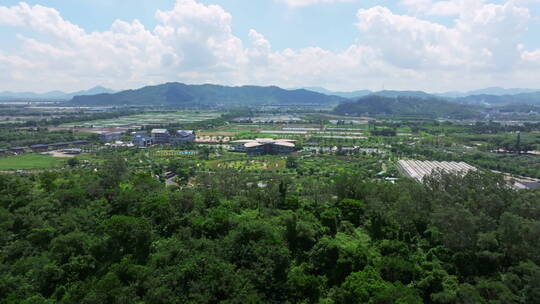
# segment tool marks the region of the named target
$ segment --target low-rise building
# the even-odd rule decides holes
[[[146,130],[137,130],[139,131],[135,131],[131,132],[131,135],[134,136],[138,136],[138,135],[142,136],[146,136],[148,134]]]
[[[23,153],[25,152],[25,148],[23,147],[10,147],[9,150],[14,153],[21,154],[19,153]]]
[[[153,129],[151,132],[151,137],[153,141],[154,144],[161,144],[170,143],[170,133],[165,129]]]
[[[137,135],[132,138],[132,143],[134,146],[141,147],[147,147],[152,145],[153,144],[153,140],[151,137],[139,135]]]
[[[170,139],[171,144],[178,145],[182,145],[189,144],[194,142],[196,138],[196,135],[194,131],[190,130],[180,130],[176,132],[175,136],[172,136]]]
[[[36,145],[31,145],[30,148],[35,152],[43,152],[48,150],[49,146],[50,145],[44,144],[34,144]]]
[[[69,148],[67,149],[63,149],[62,152],[68,155],[77,155],[82,153],[83,152],[82,149],[76,148]]]
[[[51,148],[56,149],[62,149],[66,148],[71,144],[68,142],[57,142],[59,143],[54,143],[50,144]]]
[[[100,133],[99,134],[99,138],[101,142],[105,142],[107,143],[114,142],[120,139],[122,135],[122,133],[120,132],[102,132]]]
[[[397,163],[397,167],[400,172],[405,175],[418,181],[419,182],[423,182],[424,178],[433,174],[437,172],[443,172],[447,173],[464,175],[470,171],[476,171],[476,168],[464,162],[433,161],[404,160],[399,160]]]
[[[80,146],[88,144],[88,141],[86,140],[77,140],[70,143],[74,146]]]
[[[295,140],[281,139],[261,138],[253,140],[240,140],[232,142],[231,151],[236,152],[242,152],[254,155],[279,154],[287,154],[296,151]]]

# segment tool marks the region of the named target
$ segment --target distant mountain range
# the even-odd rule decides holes
[[[498,87],[492,87],[488,88],[464,92],[454,92],[436,93],[432,95],[434,95],[443,97],[456,98],[469,96],[476,95],[491,95],[498,96],[509,95],[513,95],[527,93],[539,92],[540,89],[515,88],[507,88],[509,89]]]
[[[509,88],[493,87],[465,92],[457,92],[459,91],[440,93],[428,93],[421,91],[395,91],[389,90],[377,91],[363,90],[347,92],[338,92],[319,87],[309,87],[305,89],[328,95],[334,95],[352,99],[369,95],[376,95],[388,97],[406,96],[413,97],[428,98],[439,97],[454,101],[490,104],[498,104],[505,103],[505,99],[510,103],[516,102],[535,103],[539,100],[535,93],[540,93],[540,89],[514,88]],[[520,95],[515,98],[509,96]]]
[[[7,91],[3,92],[0,92],[0,100],[18,100],[41,101],[46,101],[55,100],[59,101],[68,100],[72,99],[74,96],[91,95],[106,93],[114,93],[115,91],[105,88],[101,86],[97,86],[88,90],[87,90],[70,93],[66,93],[61,91],[53,91],[40,94],[31,92],[11,92]]]
[[[422,91],[399,91],[387,90],[377,91],[365,90],[361,90],[346,92],[333,91],[320,87],[306,87],[305,89],[323,94],[330,95],[339,96],[344,98],[353,99],[370,95],[374,95],[390,97],[405,96],[428,98],[434,97],[435,96]]]
[[[532,92],[530,93],[524,93],[512,95],[504,95],[500,96],[483,94],[481,95],[472,95],[464,97],[454,99],[459,102],[473,104],[496,105],[506,105],[519,104],[540,105],[540,92]]]
[[[531,92],[515,94],[497,95],[484,94],[474,95],[468,95],[461,97],[446,97],[439,95],[426,93],[422,91],[381,91],[372,93],[371,95],[396,98],[397,97],[412,97],[424,99],[432,99],[445,100],[449,102],[456,103],[487,106],[489,107],[507,105],[522,105],[526,104],[531,105],[540,105],[540,91],[530,90]],[[530,89],[507,89],[511,92],[521,90],[528,90]],[[495,88],[493,92],[498,92]],[[490,91],[490,89],[486,89],[486,91]]]
[[[479,109],[473,105],[465,105],[451,102],[441,98],[432,97],[428,98],[415,96],[382,96],[375,94],[362,97],[354,101],[350,101],[339,104],[334,110],[335,114],[356,116],[367,115],[398,115],[419,116],[435,118],[439,117],[466,118],[478,117],[480,113]]]
[[[287,90],[274,86],[265,87],[257,86],[249,86],[231,87],[211,84],[195,85],[189,85],[181,83],[167,83],[161,85],[144,87],[136,90],[129,90],[111,94],[101,94],[90,96],[76,96],[71,100],[71,104],[84,105],[155,105],[200,107],[229,106],[284,105],[305,105],[309,104],[326,105],[334,105],[347,99],[342,97],[327,95],[303,89]]]
[[[362,113],[439,116],[454,117],[468,117],[476,115],[483,108],[496,108],[501,110],[521,112],[534,111],[540,107],[540,91],[529,89],[506,89],[495,87],[463,93],[457,92],[438,94],[431,94],[421,91],[395,91],[387,90],[375,92],[365,90],[350,92],[336,92],[317,87],[313,88],[288,90],[273,86],[241,86],[233,87],[210,84],[196,85],[189,85],[181,83],[166,83],[161,85],[147,86],[139,89],[116,92],[100,86],[88,90],[70,93],[55,91],[42,94],[4,92],[0,93],[0,100],[12,100],[35,101],[49,100],[64,101],[70,105],[107,106],[144,105],[191,107],[224,107],[278,105],[290,106],[295,105],[312,105],[337,106],[336,112],[349,115]],[[483,93],[470,95],[468,93]]]
[[[331,91],[321,87],[307,87],[303,89],[327,95],[331,95],[338,96],[345,98],[355,98],[364,96],[369,95],[373,93],[373,91],[367,90],[362,90],[347,92]]]

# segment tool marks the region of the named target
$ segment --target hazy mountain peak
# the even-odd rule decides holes
[[[496,96],[513,95],[528,93],[532,93],[540,91],[540,89],[520,88],[506,88],[496,86],[490,87],[482,89],[474,90],[466,92],[461,92],[457,91],[438,93],[433,95],[444,97],[453,98],[457,98],[469,96],[474,95],[492,95]]]
[[[341,96],[339,97],[350,98],[355,98],[364,96],[368,95],[372,93],[372,91],[368,90],[363,90],[351,91],[347,92],[333,91],[326,89],[322,87],[306,87],[302,89],[304,89],[310,91],[328,95]]]
[[[113,93],[116,91],[101,86],[97,86],[90,89],[71,93],[67,93],[59,90],[56,90],[44,93],[24,92],[9,92],[11,91],[0,92],[0,99],[7,100],[7,99],[22,100],[69,100],[75,96],[88,95],[93,95],[107,93]]]

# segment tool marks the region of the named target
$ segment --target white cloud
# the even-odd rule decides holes
[[[468,71],[476,69],[488,70],[493,69],[510,69],[520,56],[517,46],[519,42],[518,38],[525,30],[530,16],[527,9],[515,6],[511,1],[502,5],[486,4],[476,9],[461,11],[453,27],[448,27],[435,23],[404,15],[393,14],[389,9],[382,7],[375,7],[364,10],[359,10],[357,14],[359,30],[364,33],[364,42],[380,50],[387,61],[398,67],[432,69],[445,69],[449,68],[460,69],[466,67]]]
[[[437,16],[450,16],[459,15],[465,12],[469,11],[473,11],[479,8],[484,4],[484,0],[451,0],[445,1],[423,0],[403,0],[399,3],[407,8],[408,8],[409,12],[417,14]]]
[[[137,20],[130,22],[116,20],[107,31],[90,33],[61,17],[58,11],[40,5],[33,6],[23,3],[10,7],[0,6],[0,25],[25,28],[26,36],[18,35],[19,45],[16,53],[0,47],[1,90],[21,90],[82,89],[98,84],[120,89],[170,81],[181,81],[191,83],[210,82],[233,85],[244,84],[277,85],[288,87],[309,86],[322,86],[337,89],[381,88],[442,90],[504,84],[497,81],[507,81],[513,86],[529,85],[540,76],[537,68],[540,64],[540,50],[527,50],[520,42],[520,35],[524,32],[531,17],[529,11],[513,0],[500,5],[476,1],[474,6],[463,7],[463,1],[439,1],[439,6],[430,0],[415,0],[422,14],[436,14],[440,5],[453,5],[456,18],[452,26],[446,26],[412,16],[395,14],[387,8],[379,6],[358,10],[357,15],[358,40],[341,53],[318,47],[273,51],[270,41],[254,29],[249,31],[246,45],[231,32],[232,16],[218,5],[202,5],[194,0],[178,0],[172,10],[156,12],[157,26],[150,30]],[[410,6],[413,0],[406,0]]]
[[[524,51],[522,54],[522,58],[524,66],[524,68],[536,68],[540,67],[540,48],[539,50],[531,51]]]
[[[356,1],[354,0],[278,0],[276,1],[284,3],[287,5],[293,7],[302,7],[314,5],[318,4],[329,3],[351,2]]]

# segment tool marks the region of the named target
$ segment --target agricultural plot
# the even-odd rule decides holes
[[[198,122],[217,118],[222,114],[219,112],[173,112],[171,113],[146,113],[122,117],[114,119],[98,120],[65,124],[61,125],[61,127],[71,127],[94,128],[108,128],[121,127],[138,126],[173,123],[187,123]]]
[[[260,116],[251,118],[252,123],[297,123],[302,121],[301,117],[290,115],[270,115],[266,116]]]
[[[450,162],[428,161],[406,160],[401,160],[396,164],[401,172],[411,178],[415,179],[420,182],[427,176],[431,175],[435,172],[440,171],[448,173],[459,174],[464,174],[470,171],[476,170],[476,168],[466,163],[462,162]]]
[[[299,161],[299,167],[297,171],[309,176],[329,176],[338,174],[347,170],[357,171],[360,170],[366,170],[370,175],[374,175],[377,172],[381,171],[381,165],[379,162],[379,158],[375,156],[365,155],[359,155],[352,157],[339,157],[333,156],[321,155],[319,156],[311,156]]]
[[[262,130],[258,132],[260,133],[267,134],[275,134],[279,135],[283,134],[294,135],[306,135],[309,133],[306,131],[282,131],[266,130]]]
[[[65,159],[60,158],[56,158],[51,156],[39,154],[25,154],[23,155],[0,158],[0,171],[17,170],[28,170],[45,169],[49,169],[62,166],[65,162]]]
[[[190,151],[170,150],[160,150],[158,151],[151,152],[151,156],[162,158],[184,157],[188,158],[196,156],[200,153],[197,151]]]
[[[216,161],[212,161],[208,163],[209,167],[216,169],[234,169],[242,171],[243,170],[249,171],[254,170],[277,170],[285,168],[285,160],[278,159],[272,160],[273,159],[258,160],[251,160],[236,160]]]
[[[317,136],[317,138],[330,139],[359,139],[364,140],[369,138],[365,136],[352,136],[334,135],[325,135],[323,136]]]
[[[360,128],[362,127],[357,128],[343,127],[326,127],[325,129],[326,131],[341,132],[345,132],[349,131],[356,132],[366,130],[366,128]]]

